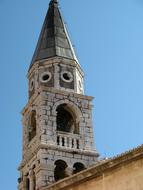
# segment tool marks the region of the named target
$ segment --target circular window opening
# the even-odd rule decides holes
[[[34,86],[34,82],[32,80],[31,85],[32,88]]]
[[[30,83],[30,90],[32,91],[34,88],[34,80],[32,79]]]
[[[64,79],[69,81],[70,79],[70,75],[68,73],[64,73],[63,76]]]
[[[43,83],[48,83],[46,82],[50,81],[51,77],[52,77],[50,72],[45,72],[47,73],[43,73],[40,78],[40,81]]]
[[[63,72],[61,76],[62,80],[66,82],[72,82],[73,80],[73,75],[69,72]]]
[[[47,81],[50,77],[48,74],[45,74],[42,78],[43,81]]]

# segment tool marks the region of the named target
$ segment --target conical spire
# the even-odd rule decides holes
[[[56,0],[51,0],[49,4],[49,8],[44,22],[40,36],[38,42],[32,61],[31,65],[36,61],[37,61],[53,57],[57,56],[67,58],[72,59],[77,61],[77,59],[69,38],[67,31],[60,12],[58,6],[58,1]]]

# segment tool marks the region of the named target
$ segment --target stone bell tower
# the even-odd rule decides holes
[[[97,161],[98,155],[94,146],[92,122],[92,97],[84,95],[83,72],[76,57],[75,53],[70,41],[63,19],[59,10],[57,0],[51,0],[34,55],[28,72],[29,90],[29,99],[27,104],[22,111],[23,121],[23,154],[22,161],[19,167],[20,174],[18,190],[40,190],[42,186],[47,186],[69,176],[89,167]]]

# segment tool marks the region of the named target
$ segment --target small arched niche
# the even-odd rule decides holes
[[[55,163],[56,166],[54,171],[54,175],[55,181],[58,181],[67,177],[68,177],[68,175],[66,171],[67,165],[65,161],[61,160],[57,160]]]
[[[34,164],[32,169],[33,171],[33,190],[36,190],[36,177],[35,170],[36,166]]]
[[[28,177],[26,179],[26,190],[30,190],[30,181]]]
[[[30,113],[29,120],[29,141],[31,141],[36,135],[36,111],[34,110]]]
[[[73,167],[73,174],[75,174],[85,169],[86,169],[84,165],[85,164],[83,164],[79,162],[78,162],[74,164]]]
[[[33,190],[36,190],[36,176],[34,171],[33,178]]]
[[[56,110],[57,114],[56,123],[57,121],[57,131],[67,132],[77,134],[79,134],[79,122],[77,122],[77,116],[71,108],[66,104],[61,104],[63,105],[59,105]]]

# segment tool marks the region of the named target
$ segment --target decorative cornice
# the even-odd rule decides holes
[[[18,170],[22,169],[37,153],[40,149],[54,150],[57,151],[55,150],[59,151],[60,150],[61,152],[65,152],[69,153],[68,152],[70,153],[83,155],[97,157],[100,155],[95,151],[83,150],[72,149],[59,147],[58,147],[54,145],[52,145],[40,144],[40,145],[36,147],[34,151],[31,153],[29,157],[28,157],[24,160],[22,162],[18,168]]]
[[[53,145],[51,145],[41,144],[39,147],[39,149],[44,149],[53,150],[57,151],[56,150],[58,151],[65,152],[69,153],[68,152],[70,153],[83,155],[90,156],[95,156],[96,157],[100,155],[95,151],[86,150],[76,149],[65,148]]]
[[[84,99],[91,101],[95,98],[91,96],[89,96],[83,95],[72,92],[68,92],[66,91],[60,90],[53,88],[52,88],[41,86],[41,88],[40,86],[38,90],[36,90],[36,91],[33,95],[29,100],[29,101],[26,106],[25,106],[21,112],[23,115],[27,110],[33,103],[33,102],[37,101],[37,97],[39,97],[38,95],[42,92],[46,91],[47,92],[55,93],[63,95],[69,96],[69,95],[74,97],[77,98],[83,99],[86,100]]]
[[[34,65],[33,63],[33,65],[29,70],[27,76],[27,77],[31,77],[30,76],[35,70],[40,68],[42,65],[42,67],[48,65],[63,64],[69,66],[77,67],[78,70],[83,77],[84,75],[84,73],[81,67],[78,62],[75,61],[77,60],[71,60],[66,58],[60,57],[53,57],[55,58],[50,58],[42,60],[36,61]]]
[[[84,99],[85,100],[86,99],[90,101],[92,101],[94,98],[95,97],[83,95],[72,92],[69,92],[57,89],[53,88],[49,88],[44,86],[41,86],[39,89],[39,91],[43,92],[43,91],[55,93],[68,96],[68,95],[78,98]]]

